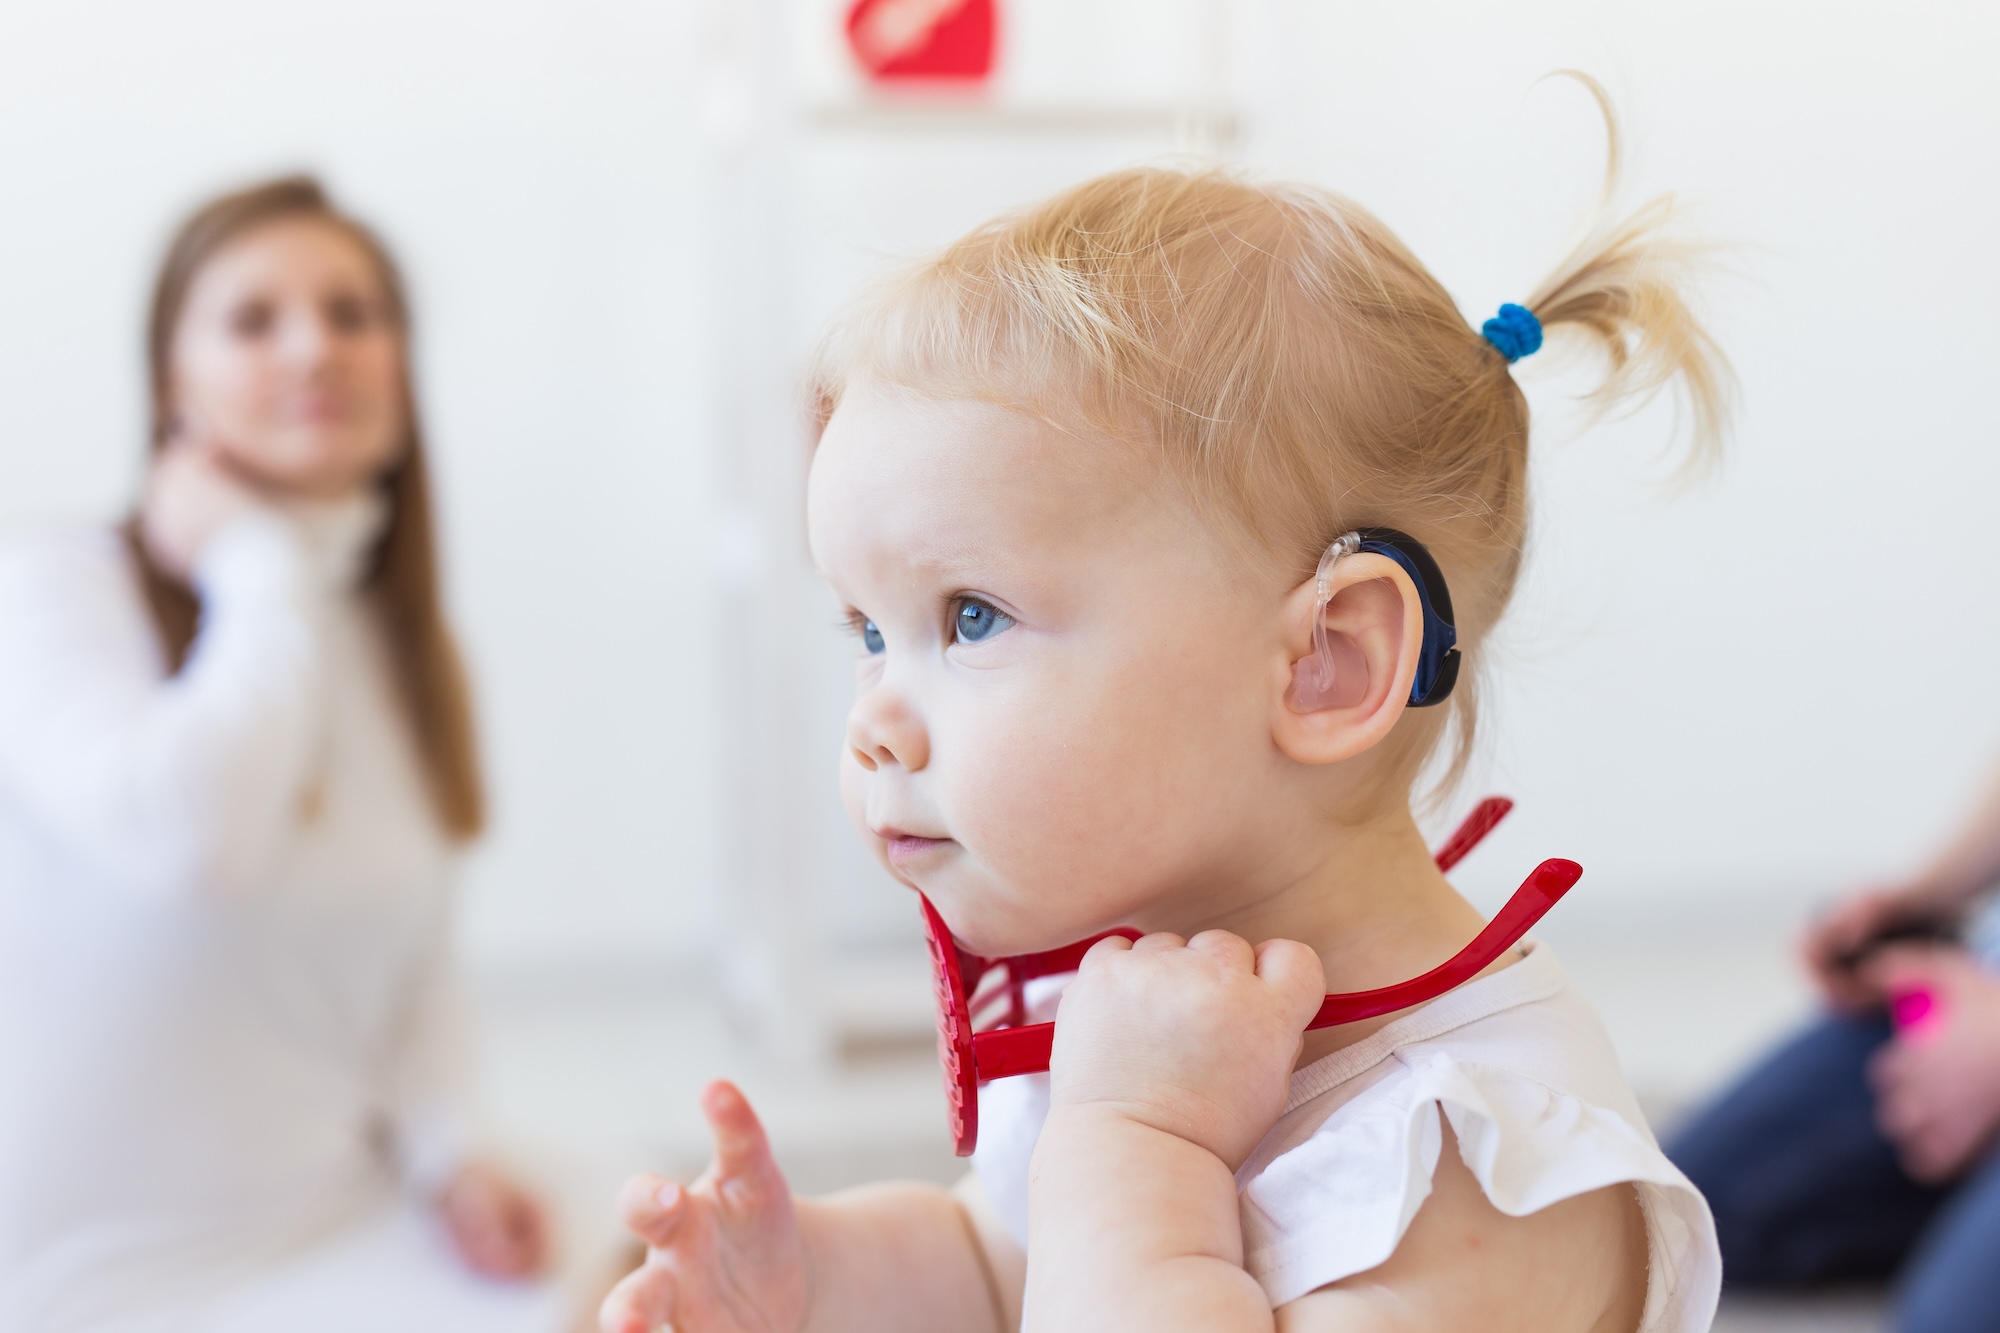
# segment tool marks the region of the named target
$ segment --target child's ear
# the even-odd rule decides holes
[[[1322,615],[1333,672],[1327,680],[1314,636],[1314,612],[1318,602],[1317,579],[1308,579],[1287,596],[1282,607],[1285,687],[1272,703],[1272,737],[1282,752],[1300,763],[1327,764],[1351,758],[1373,747],[1387,735],[1407,706],[1423,643],[1422,602],[1411,578],[1395,561],[1375,553],[1359,553],[1341,559],[1329,573],[1327,601]]]

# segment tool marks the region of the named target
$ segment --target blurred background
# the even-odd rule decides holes
[[[832,773],[851,674],[802,549],[800,363],[822,323],[870,273],[1094,172],[1134,162],[1199,157],[1336,187],[1383,215],[1478,320],[1536,286],[1597,198],[1605,143],[1587,95],[1543,74],[1573,65],[1605,80],[1627,118],[1630,203],[1671,188],[1731,250],[1708,309],[1744,386],[1731,457],[1712,481],[1663,486],[1672,403],[1580,433],[1573,370],[1530,362],[1520,372],[1537,412],[1538,523],[1527,585],[1491,658],[1487,744],[1438,829],[1490,789],[1521,805],[1460,878],[1489,910],[1541,856],[1574,856],[1588,877],[1542,932],[1603,1009],[1648,1109],[1665,1123],[1809,1005],[1789,958],[1791,933],[1820,900],[1919,860],[1959,815],[2000,742],[2000,695],[1984,686],[2000,637],[1991,510],[2000,457],[1988,383],[1999,353],[1997,11],[1953,3],[1340,3],[1335,0],[998,0],[990,73],[939,80],[898,76],[970,56],[924,44],[962,5],[924,5],[899,49],[849,35],[847,0],[9,0],[0,23],[0,534],[124,514],[142,473],[141,303],[166,230],[208,193],[276,172],[308,168],[385,233],[414,280],[420,380],[439,472],[450,597],[473,664],[496,804],[495,828],[466,867],[461,951],[477,991],[490,1113],[503,1134],[570,1164],[584,1199],[635,1168],[697,1169],[705,1153],[691,1094],[710,1075],[738,1076],[767,1109],[782,1155],[809,1189],[892,1171],[952,1173],[929,1048],[928,996],[912,901],[863,857],[840,812]]]

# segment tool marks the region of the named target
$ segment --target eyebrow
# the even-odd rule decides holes
[[[1019,561],[1001,558],[993,551],[972,543],[946,539],[926,542],[901,553],[901,561],[909,567],[949,578],[956,578],[972,575],[1010,575],[1019,569]]]

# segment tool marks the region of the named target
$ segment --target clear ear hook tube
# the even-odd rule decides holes
[[[1312,617],[1314,650],[1313,677],[1309,690],[1299,690],[1302,696],[1309,694],[1312,700],[1322,699],[1331,694],[1335,681],[1335,665],[1326,627],[1325,614],[1331,599],[1330,576],[1340,560],[1358,551],[1362,542],[1362,535],[1357,531],[1351,531],[1333,540],[1322,556],[1317,567],[1315,579],[1315,599]],[[1302,697],[1301,702],[1311,701]]]

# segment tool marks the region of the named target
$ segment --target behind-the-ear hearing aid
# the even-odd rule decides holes
[[[1348,688],[1361,666],[1358,650],[1347,644],[1336,646],[1327,633],[1324,616],[1332,595],[1331,574],[1340,560],[1359,551],[1381,555],[1396,562],[1410,577],[1418,593],[1423,615],[1423,641],[1409,699],[1410,707],[1428,707],[1445,701],[1456,684],[1460,662],[1449,592],[1440,568],[1425,546],[1410,535],[1389,528],[1365,528],[1346,533],[1329,545],[1316,570],[1312,658],[1299,662],[1288,699],[1299,712],[1357,702],[1360,696]]]

